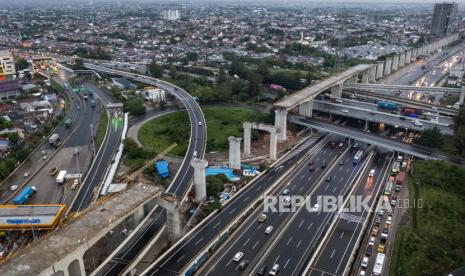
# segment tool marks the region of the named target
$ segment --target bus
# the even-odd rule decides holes
[[[358,163],[361,159],[363,155],[363,151],[359,150],[355,155],[353,161],[354,165],[357,165]]]
[[[392,166],[391,173],[391,175],[395,176],[399,172],[400,166],[399,162],[394,162]]]
[[[385,187],[384,195],[390,196],[392,191],[393,183],[391,182],[387,182],[386,189]]]
[[[378,253],[376,259],[375,264],[373,270],[373,275],[379,276],[380,274],[381,276],[383,266],[384,264],[385,254],[383,253]]]

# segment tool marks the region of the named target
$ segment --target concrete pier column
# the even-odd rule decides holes
[[[418,49],[414,48],[416,49],[412,49],[412,51],[411,62],[412,62],[416,61],[418,53]]]
[[[382,61],[378,61],[377,64],[376,79],[381,79],[383,77],[384,69],[384,62]]]
[[[206,182],[205,169],[208,165],[208,164],[207,160],[197,159],[199,158],[193,158],[191,162],[191,165],[194,169],[194,179],[195,197],[196,201],[202,201],[206,199]]]
[[[403,68],[405,64],[405,61],[406,53],[404,52],[400,54],[399,63],[399,68]]]
[[[283,141],[285,141],[287,137],[287,110],[283,109],[276,109],[275,112],[275,127],[280,130],[280,132],[278,136],[278,140]]]
[[[252,127],[250,123],[246,122],[244,124],[243,122],[244,134],[244,155],[246,156],[250,156],[251,154],[251,129]]]
[[[408,50],[406,51],[405,64],[410,64],[411,58],[411,50]]]
[[[312,117],[313,111],[313,99],[311,100],[303,103],[299,105],[299,115],[310,117]]]
[[[342,85],[340,84],[338,84],[331,87],[331,97],[334,98],[341,98],[342,96]]]
[[[241,169],[241,146],[240,148],[242,138],[230,136],[229,138],[228,136],[229,144],[229,164],[230,168],[235,169]]]
[[[278,137],[276,130],[272,130],[271,132],[270,130],[270,160],[276,160],[277,158],[277,135]]]
[[[426,55],[430,55],[431,53],[431,44],[427,44],[429,45],[426,45],[426,49],[425,53]]]
[[[366,70],[362,72],[362,83],[367,83],[369,82],[368,78],[369,80],[369,70]]]
[[[465,86],[462,86],[461,89],[461,93],[459,99],[459,103],[460,105],[464,105],[465,95]]]
[[[385,61],[384,76],[387,76],[391,74],[391,70],[392,58],[387,58]]]
[[[418,56],[424,55],[425,53],[424,52],[424,48],[425,50],[424,46],[420,48],[419,47],[419,52]]]
[[[398,70],[399,59],[399,55],[397,53],[395,56],[394,54],[392,65],[392,71],[394,72]]]
[[[179,208],[176,203],[172,203],[172,204],[171,208],[166,208],[171,204],[163,204],[166,210],[166,215],[167,221],[166,223],[168,231],[168,237],[169,241],[173,243],[179,240],[182,236],[183,235],[181,226],[182,224]]]
[[[375,64],[371,66],[369,70],[369,82],[372,83],[376,82],[376,74],[377,64],[376,66]]]

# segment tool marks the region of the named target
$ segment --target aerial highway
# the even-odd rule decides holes
[[[324,204],[318,200],[320,196],[342,196],[345,200],[349,194],[354,182],[362,170],[366,167],[370,154],[371,150],[366,147],[362,146],[355,148],[351,148],[334,163],[335,164],[315,188],[310,195],[310,200],[312,209],[308,210],[305,206],[301,207],[275,238],[267,243],[264,250],[254,258],[250,262],[247,272],[255,273],[265,266],[270,269],[276,264],[280,265],[279,273],[283,275],[299,275],[310,257],[319,243],[333,219],[335,212],[330,212],[322,209]],[[360,159],[354,164],[354,157],[359,150],[363,150],[364,152]],[[330,175],[332,179],[328,181]]]
[[[109,120],[104,139],[101,146],[96,153],[90,168],[83,181],[76,197],[70,209],[71,212],[77,212],[87,208],[90,204],[102,182],[103,178],[116,150],[120,144],[123,125],[116,122],[122,115],[123,117],[122,110],[107,110],[106,106],[111,102],[107,95],[105,95],[103,91],[94,87],[91,87],[93,94],[100,99],[104,106],[101,112],[107,112]],[[94,143],[90,133],[82,133],[84,134],[78,138],[82,141],[85,141],[90,144]],[[115,119],[115,123],[111,122]]]
[[[206,275],[217,275],[220,273],[225,273],[231,275],[242,272],[236,269],[239,263],[232,260],[233,256],[239,252],[243,253],[242,260],[247,260],[252,261],[255,257],[260,255],[265,247],[273,240],[280,231],[295,213],[291,212],[263,212],[263,204],[256,209],[242,225],[228,241],[222,247],[201,270],[199,274]],[[297,195],[306,196],[310,194],[320,181],[324,181],[325,176],[332,165],[337,163],[336,160],[339,156],[346,148],[345,144],[341,147],[330,145],[339,139],[334,134],[325,145],[321,145],[313,155],[308,156],[302,164],[291,175],[288,179],[283,180],[279,186],[273,192],[273,196],[288,196]],[[256,220],[262,213],[268,216],[263,223]],[[272,231],[268,234],[264,233],[268,227],[273,227]],[[309,162],[313,162],[313,169],[310,169]],[[344,138],[339,137],[343,142]]]
[[[184,90],[169,83],[152,78],[144,76],[107,68],[97,65],[89,63],[85,63],[86,67],[92,70],[109,74],[123,76],[133,80],[160,87],[176,97],[185,107],[188,113],[191,129],[189,146],[182,164],[177,174],[172,181],[166,191],[175,194],[178,199],[182,199],[189,190],[193,173],[193,169],[190,164],[195,152],[198,158],[203,158],[205,152],[206,140],[206,123],[201,109],[196,101]],[[132,261],[164,224],[165,217],[164,212],[161,208],[158,208],[147,221],[116,255],[114,259],[124,260],[128,262]],[[101,275],[114,275],[125,269],[127,263],[115,261],[107,264],[96,274]]]
[[[85,150],[89,145],[91,141],[85,141],[80,138],[85,134],[89,132],[88,122],[97,122],[98,114],[90,105],[77,96],[73,95],[67,88],[66,91],[71,102],[70,109],[70,113],[68,117],[72,122],[71,127],[67,127],[62,122],[53,133],[59,134],[63,144],[57,149],[48,144],[47,139],[40,145],[30,160],[26,161],[23,166],[19,167],[14,176],[7,179],[4,185],[6,186],[17,185],[36,186],[38,191],[28,202],[33,204],[48,203],[70,203],[74,194],[65,185],[61,186],[57,184],[54,177],[49,175],[49,171],[56,167],[59,169],[66,169],[73,173],[78,173],[77,163],[80,163],[82,169],[81,173],[85,171],[86,163],[90,162],[91,155]],[[2,195],[3,201],[11,199],[13,193],[10,190]],[[73,156],[74,149],[79,149],[80,153],[78,157]],[[45,160],[42,159],[42,151],[44,151],[46,156]],[[24,178],[23,174],[28,171],[29,176]],[[14,192],[19,192],[19,188]]]
[[[213,239],[218,237],[224,228],[237,218],[243,214],[245,208],[253,203],[277,181],[287,171],[293,168],[297,161],[305,157],[312,148],[316,147],[327,140],[326,136],[322,136],[317,134],[309,138],[290,152],[282,159],[278,161],[275,165],[271,167],[255,181],[251,184],[244,187],[242,191],[232,198],[222,207],[221,212],[216,212],[201,224],[194,228],[190,235],[186,236],[177,244],[173,247],[147,270],[143,274],[150,275],[175,275],[183,270],[198,255],[201,250],[206,248]]]
[[[401,152],[423,159],[441,160],[460,165],[465,165],[465,160],[462,158],[450,156],[440,152],[416,145],[409,144],[387,137],[382,136],[352,128],[349,128],[335,125],[328,122],[317,119],[292,114],[288,116],[290,121],[301,125],[314,128],[320,130],[347,136],[366,143],[370,143],[389,150]]]
[[[318,251],[311,267],[307,273],[312,276],[335,275],[343,275],[347,270],[347,265],[350,264],[349,260],[353,253],[359,238],[363,233],[363,226],[370,214],[367,210],[361,209],[343,213],[345,215],[339,215],[335,224],[327,238],[322,245],[322,248]],[[372,210],[389,174],[391,166],[392,154],[388,153],[378,153],[374,160],[373,166],[369,168],[374,171],[374,175],[370,176],[367,170],[361,179],[356,185],[355,196],[360,196],[364,199],[369,197],[368,205]]]

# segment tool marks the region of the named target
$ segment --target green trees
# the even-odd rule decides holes
[[[455,135],[454,140],[454,144],[458,152],[461,156],[465,156],[465,109],[463,106],[459,111],[457,115],[454,120],[454,133]]]
[[[157,78],[158,78],[162,77],[163,73],[163,67],[157,64],[154,61],[150,63],[148,69],[150,76]]]
[[[229,182],[226,176],[222,174],[217,174],[219,175],[211,175],[206,177],[207,186],[206,188],[208,197],[209,196],[213,196],[217,198],[219,193],[224,189],[224,184]]]
[[[136,116],[144,114],[146,112],[145,107],[143,101],[140,97],[133,97],[125,102],[124,105],[124,109],[132,115]]]
[[[15,57],[15,69],[18,71],[26,69],[30,66],[29,65],[27,61],[27,60],[24,59],[19,57]]]
[[[423,132],[422,136],[416,139],[415,138],[415,143],[424,146],[434,148],[438,148],[442,146],[443,142],[442,134],[441,133],[439,129],[440,128],[435,127],[434,128],[428,129],[427,129]]]

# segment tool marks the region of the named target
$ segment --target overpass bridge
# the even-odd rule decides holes
[[[287,126],[287,115],[290,110],[297,108],[300,115],[308,117],[312,117],[313,113],[313,102],[315,97],[326,91],[330,91],[331,98],[341,98],[343,88],[368,89],[372,92],[380,88],[375,82],[392,73],[421,57],[431,55],[459,39],[459,34],[454,34],[418,48],[409,49],[401,53],[397,53],[392,57],[387,58],[383,61],[377,61],[376,64],[360,64],[332,76],[315,84],[313,84],[288,96],[273,104],[275,108],[275,127],[281,131],[278,138],[282,141],[286,140]],[[452,93],[460,94],[460,98],[462,105],[465,94],[462,89],[448,90]],[[441,88],[431,88],[434,92]],[[385,86],[393,88],[399,86]],[[402,87],[411,90],[406,87]]]

